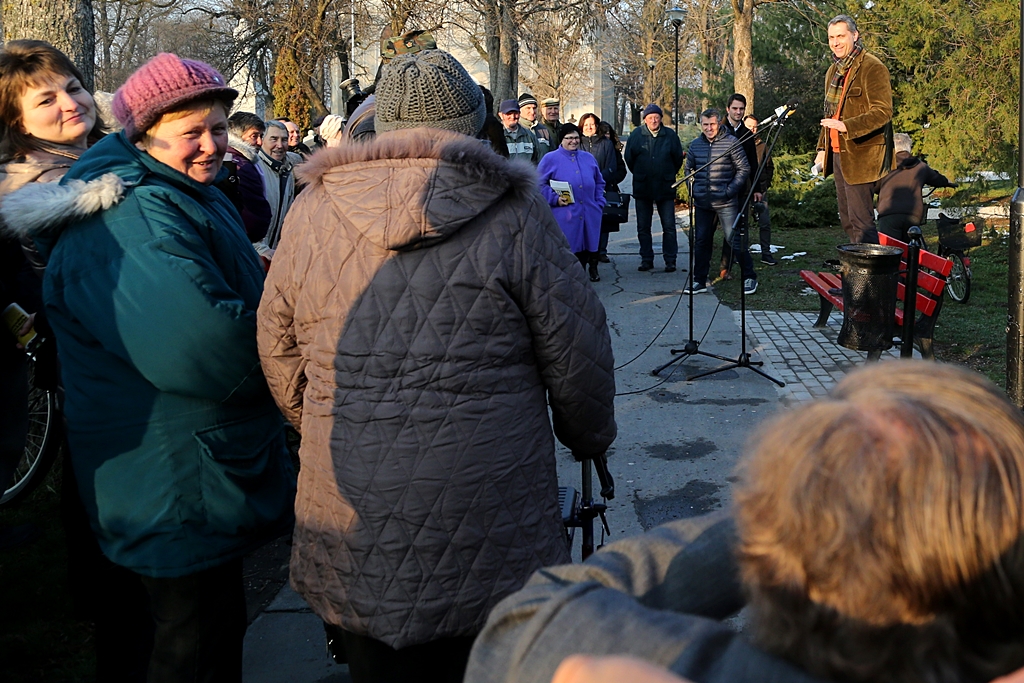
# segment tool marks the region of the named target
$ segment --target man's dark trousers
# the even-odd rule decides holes
[[[756,279],[753,262],[748,249],[740,249],[740,230],[730,230],[736,219],[738,208],[734,199],[727,204],[708,208],[694,207],[694,221],[695,225],[694,242],[694,266],[691,282],[696,286],[707,285],[713,246],[715,224],[714,220],[717,215],[721,224],[728,227],[723,229],[723,232],[731,232],[731,245],[734,251],[739,257],[743,280]]]
[[[762,250],[761,254],[770,254],[771,234],[770,212],[766,200],[759,202],[755,202],[753,206],[753,212],[756,216],[759,230],[759,241]]]
[[[863,243],[878,244],[878,235],[874,218],[873,192],[871,183],[857,184],[847,184],[843,175],[840,152],[833,152],[833,176],[835,180],[841,224],[851,243]]]
[[[662,249],[665,266],[675,266],[677,258],[677,240],[675,224],[675,215],[674,198],[660,199],[655,201],[634,197],[636,211],[638,240],[640,244],[640,254],[642,263],[653,264],[654,257],[652,233],[653,211],[656,204],[662,227]]]
[[[242,647],[247,624],[247,616],[241,559],[235,559],[218,566],[181,577],[165,578],[146,577],[116,566],[103,577],[112,581],[118,577],[118,584],[110,589],[119,615],[134,623],[106,624],[122,633],[133,626],[135,635],[105,649],[110,659],[103,666],[107,673],[100,679],[125,683],[242,683]]]

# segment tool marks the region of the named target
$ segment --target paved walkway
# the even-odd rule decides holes
[[[832,312],[828,328],[813,328],[818,312],[748,311],[747,334],[751,352],[765,362],[765,371],[787,383],[779,392],[785,404],[822,396],[846,374],[866,361],[866,353],[840,347],[836,342],[842,322],[842,313]],[[899,349],[891,349],[882,358],[899,359]],[[733,312],[739,326],[739,312]],[[915,357],[921,356],[915,349]]]

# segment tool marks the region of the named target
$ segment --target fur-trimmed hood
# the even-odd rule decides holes
[[[50,183],[31,183],[5,197],[0,205],[0,229],[18,238],[37,238],[59,230],[67,224],[107,209],[118,203],[124,195],[125,185],[121,178],[112,172],[90,181],[70,180],[66,184]]]
[[[45,249],[46,244],[52,242],[66,226],[112,208],[120,202],[131,190],[153,178],[160,184],[168,186],[205,201],[212,196],[222,196],[218,190],[202,185],[158,161],[129,142],[122,132],[106,136],[82,155],[78,162],[73,164],[60,183],[32,183],[4,197],[0,206],[0,219],[9,233],[30,238]]]
[[[481,141],[441,129],[420,128],[390,132],[365,143],[356,143],[320,150],[295,171],[297,178],[311,186],[297,201],[296,209],[321,196],[320,188],[354,226],[376,244],[391,251],[417,248],[445,239],[510,193],[515,199],[538,193],[536,171],[529,162],[509,161],[495,154]]]
[[[235,134],[229,133],[228,140],[228,146],[243,156],[250,162],[255,162],[259,151],[258,148],[247,143]]]
[[[84,150],[61,145],[53,145],[61,153],[45,150],[34,150],[22,158],[0,165],[0,197],[3,197],[33,182],[58,182]]]

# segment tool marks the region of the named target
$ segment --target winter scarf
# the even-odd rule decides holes
[[[832,118],[838,113],[845,77],[856,58],[863,52],[862,42],[858,39],[854,44],[853,50],[845,57],[841,59],[833,57],[836,66],[829,84],[826,89],[823,109],[825,118]]]

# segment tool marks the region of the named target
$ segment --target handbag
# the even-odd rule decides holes
[[[628,222],[630,194],[611,190],[607,190],[605,194],[606,203],[603,209],[603,218],[608,219],[620,224]]]

